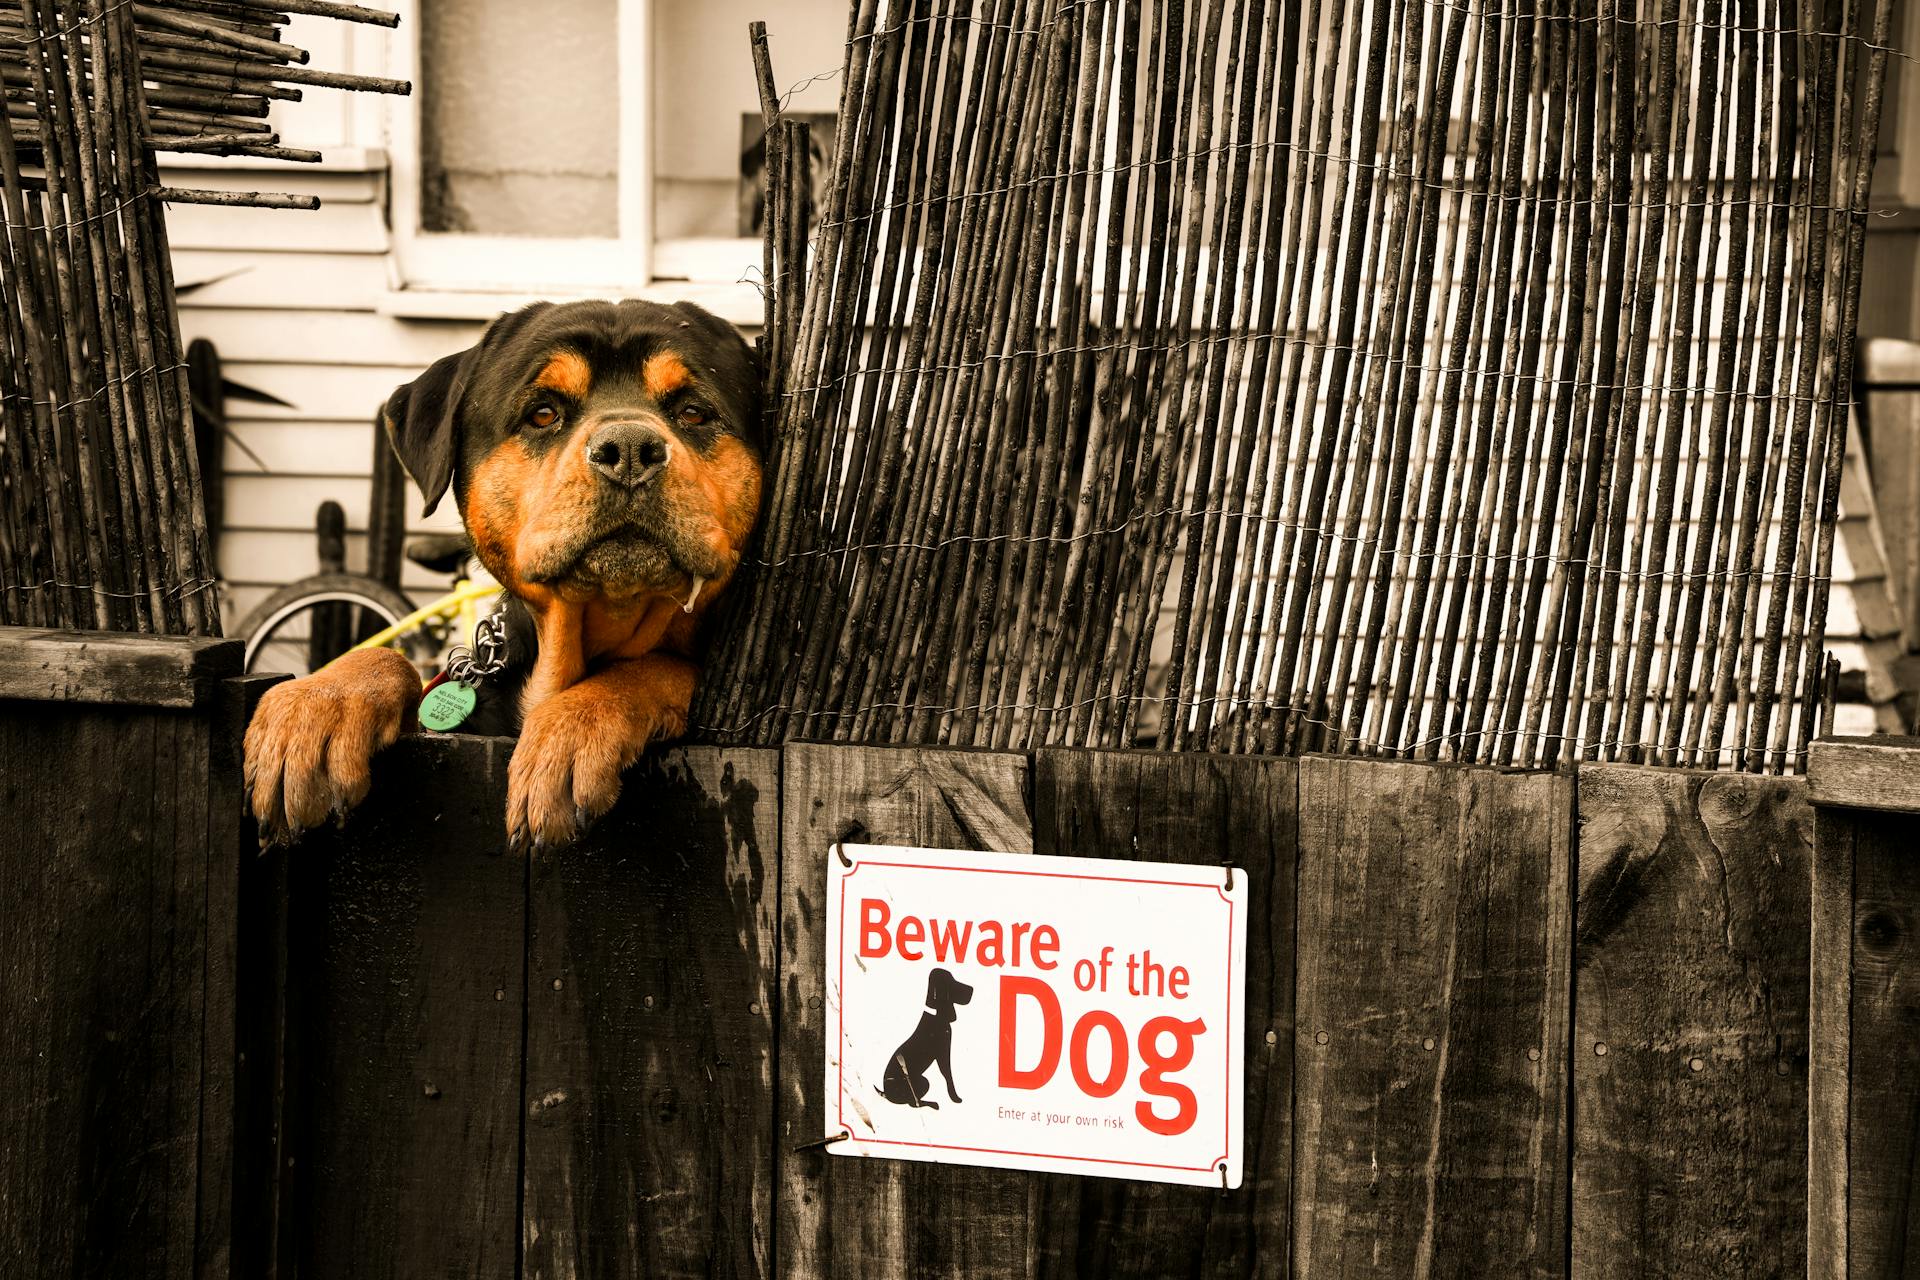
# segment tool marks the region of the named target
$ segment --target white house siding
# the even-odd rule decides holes
[[[212,168],[170,171],[169,179],[180,185],[242,189],[261,188],[317,194],[324,204],[316,212],[177,206],[168,213],[176,276],[183,288],[181,311],[184,336],[214,342],[228,378],[286,400],[289,409],[233,398],[227,406],[232,436],[223,449],[225,513],[219,557],[229,627],[274,587],[318,570],[313,518],[321,501],[335,499],[347,510],[349,568],[363,568],[374,414],[387,395],[439,356],[472,343],[482,329],[478,321],[414,320],[380,314],[375,308],[393,286],[384,208],[384,173],[377,170],[318,172]],[[417,500],[409,505],[409,530],[456,530],[459,523],[449,504],[422,521]],[[407,564],[403,585],[429,591],[445,583]]]

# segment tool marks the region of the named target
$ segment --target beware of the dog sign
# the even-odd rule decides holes
[[[850,845],[836,846],[828,858],[825,1077],[829,1150],[836,1153],[1235,1187],[1241,1181],[1246,877],[1219,867]]]

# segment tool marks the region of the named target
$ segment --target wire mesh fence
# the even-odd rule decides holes
[[[812,241],[804,304],[782,298],[769,343],[779,396],[765,530],[694,711],[703,733],[738,742],[804,737],[1022,747],[1051,743],[1266,752],[1320,749],[1542,766],[1593,758],[1791,770],[1820,717],[1827,605],[1862,250],[1891,4],[1676,0],[1550,7],[1436,0],[1069,0],[859,0],[851,14],[831,192]]]
[[[393,26],[396,15],[327,0],[300,0],[266,7],[249,0],[19,0],[0,11],[0,79],[7,109],[0,119],[0,613],[0,623],[171,633],[218,633],[216,579],[192,431],[191,403],[164,218],[166,202],[313,209],[314,196],[163,187],[154,158],[158,150],[318,162],[319,152],[284,147],[266,119],[273,100],[300,100],[300,84],[404,94],[405,83],[308,69],[308,53],[281,39],[289,12]]]

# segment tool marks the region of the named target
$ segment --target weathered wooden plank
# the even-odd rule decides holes
[[[1807,781],[1812,804],[1920,814],[1920,738],[1888,736],[1857,738],[1823,738],[1811,743],[1808,750]]]
[[[1920,822],[1910,816],[1851,811],[1852,823],[1854,905],[1852,946],[1848,1181],[1847,1274],[1858,1280],[1905,1276],[1920,1266],[1920,1215],[1912,1204],[1920,1183],[1920,986],[1920,880],[1914,852],[1920,845]]]
[[[480,738],[422,737],[405,740],[381,756],[368,799],[342,829],[314,833],[293,850],[269,855],[288,863],[288,937],[297,1103],[309,1127],[294,1161],[292,1244],[302,1277],[511,1276],[517,1261],[527,861],[506,855],[502,801],[508,742]]]
[[[243,647],[238,641],[191,637],[0,627],[0,698],[110,704],[118,706],[191,709],[206,704],[218,680],[241,673]]]
[[[824,1059],[824,897],[829,846],[842,837],[932,847],[1032,852],[1025,755],[942,749],[893,749],[794,744],[784,748],[781,812],[780,961],[775,1179],[778,1269],[783,1277],[963,1275],[988,1277],[1031,1274],[1037,1175],[1013,1172],[880,1160],[834,1158],[817,1149],[794,1151],[826,1133],[822,1070]]]
[[[532,1276],[772,1275],[773,1030],[780,782],[778,751],[695,747],[650,755],[626,775],[621,803],[578,847],[536,862],[531,871],[522,1275]]]
[[[230,1189],[203,1200],[203,1214],[224,1214],[226,1231],[202,1233],[223,1241],[226,1256],[209,1258],[202,1271],[217,1276],[272,1275],[271,1247],[278,1218],[275,1191],[280,1182],[281,1153],[276,1142],[281,1120],[277,1104],[284,1062],[278,1048],[284,1025],[285,956],[285,859],[258,857],[258,832],[243,798],[244,732],[262,693],[287,677],[256,674],[222,682],[210,745],[209,828],[228,835],[234,852],[225,865],[211,864],[207,894],[210,937],[220,940],[220,954],[210,953],[208,1007],[228,1006],[232,1012],[224,1023],[210,1018],[207,1034],[210,1094],[224,1090],[231,1102],[224,1108],[225,1142],[202,1141],[205,1185]]]
[[[202,1142],[220,1142],[220,1102],[203,1098],[210,1069],[207,1021],[233,1013],[207,994],[207,967],[226,945],[210,932],[205,896],[209,847],[207,722],[178,712],[0,701],[0,883],[6,886],[0,965],[0,1250],[0,1276],[188,1277],[221,1246],[201,1233],[223,1228],[216,1213],[202,1220],[203,1199],[225,1193],[201,1172]]]
[[[1037,1178],[1037,1270],[1059,1276],[1258,1275],[1286,1259],[1291,1206],[1293,978],[1297,763],[1290,759],[1164,753],[1049,749],[1036,753],[1033,768],[1035,853],[1204,864],[1230,860],[1249,881],[1246,1010],[1246,1170],[1241,1188],[1226,1194],[1210,1189],[1051,1175]]]
[[[223,1195],[225,1182],[202,1183],[204,1173],[222,1174],[222,1152],[230,1141],[229,1062],[210,1062],[209,1051],[217,1046],[230,1055],[232,1047],[224,1028],[209,1028],[208,972],[223,941],[211,937],[208,895],[226,869],[215,870],[209,818],[210,738],[223,728],[208,718],[175,714],[155,718],[157,756],[153,768],[153,833],[160,864],[155,870],[170,876],[170,901],[177,906],[167,921],[167,948],[172,956],[165,995],[173,1033],[170,1038],[168,1174],[173,1202],[194,1208],[171,1216],[167,1255],[185,1259],[195,1275],[201,1274],[203,1201]],[[237,821],[229,827],[224,845],[225,860],[236,860]],[[223,1249],[225,1239],[205,1241],[209,1255]]]
[[[1588,765],[1580,770],[1575,1003],[1573,1273],[1593,1277],[1646,1273],[1778,1276],[1804,1273],[1806,1261],[1807,1006],[1812,816],[1802,780]]]
[[[1309,756],[1300,761],[1293,1274],[1303,1276],[1450,1275],[1555,1276],[1564,1271],[1567,1170],[1565,1098],[1570,955],[1572,784],[1565,776]]]
[[[1809,936],[1808,1093],[1807,1280],[1847,1280],[1848,1118],[1850,1090],[1852,999],[1854,814],[1844,810],[1815,808]]]

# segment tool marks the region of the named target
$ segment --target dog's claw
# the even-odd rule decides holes
[[[398,738],[419,698],[418,676],[404,656],[393,650],[358,650],[345,655],[325,671],[271,688],[261,699],[246,733],[244,774],[250,810],[258,824],[263,848],[292,844],[307,829],[329,820],[338,824],[366,792],[370,757]]]

